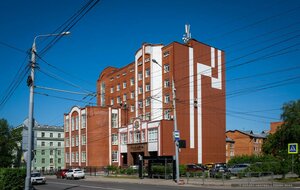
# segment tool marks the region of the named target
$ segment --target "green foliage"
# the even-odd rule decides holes
[[[10,128],[8,122],[4,119],[0,119],[0,153],[1,151],[0,158],[0,167],[11,167],[12,164],[14,159],[13,152],[16,146],[16,142],[13,136],[12,136]]]
[[[138,172],[138,170],[130,167],[128,168],[126,168],[125,173],[125,174],[130,175],[137,174]]]
[[[26,170],[24,169],[6,168],[1,168],[0,171],[0,189],[3,190],[20,190],[24,189],[25,184]]]
[[[187,170],[185,165],[179,165],[179,171],[180,175],[186,175],[186,172]]]
[[[295,161],[294,168],[294,173],[296,173],[300,179],[300,161],[299,159],[296,163]]]

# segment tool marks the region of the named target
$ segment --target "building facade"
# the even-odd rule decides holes
[[[64,168],[64,131],[63,127],[40,125],[36,126],[38,127],[34,127],[34,133],[36,133],[36,141],[35,156],[32,165],[33,170],[50,171],[55,171]]]
[[[226,137],[226,163],[228,163],[228,162],[231,158],[235,156],[235,148],[234,150],[235,141],[233,139]]]
[[[140,156],[175,156],[175,147],[173,138],[174,124],[174,110],[176,106],[177,127],[180,134],[180,138],[186,146],[180,149],[179,160],[181,164],[192,163],[225,162],[225,63],[225,56],[223,51],[191,39],[185,44],[174,42],[166,46],[159,44],[143,44],[135,54],[133,62],[121,68],[108,67],[101,73],[97,82],[97,106],[82,108],[74,107],[69,113],[65,114],[65,134],[69,139],[69,144],[66,137],[66,159],[66,166],[69,162],[76,164],[85,155],[86,167],[95,164],[103,166],[114,164],[119,166],[136,164]],[[76,146],[77,138],[79,143],[84,137],[87,143],[85,147]],[[85,128],[80,128],[81,119],[85,112],[86,117]],[[95,114],[91,110],[101,110],[99,115]],[[73,141],[75,142],[75,146],[68,147]],[[95,151],[95,157],[91,155],[90,151]],[[92,138],[89,134],[98,134]],[[76,123],[80,123],[76,129]]]
[[[267,134],[263,133],[253,133],[253,131],[246,131],[234,130],[230,130],[226,132],[226,136],[234,141],[234,154],[235,156],[248,155],[258,155],[262,153],[262,146],[264,139],[266,139]]]

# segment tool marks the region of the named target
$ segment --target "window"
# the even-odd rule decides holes
[[[58,133],[58,138],[61,138],[61,133]]]
[[[81,152],[81,162],[86,162],[86,152]]]
[[[53,158],[50,158],[50,163],[53,164]]]
[[[138,64],[138,66],[142,65],[142,61],[139,61]]]
[[[111,105],[114,105],[114,99],[112,97],[111,101]]]
[[[168,78],[167,80],[164,80],[164,87],[166,88],[170,87],[170,83]]]
[[[80,129],[79,128],[79,116],[76,116],[75,120],[76,119],[75,127],[76,125],[76,130]]]
[[[170,52],[169,54],[169,51],[166,51],[163,53],[163,57],[165,57],[169,56]]]
[[[72,152],[71,157],[72,162],[75,162],[75,154],[76,153]]]
[[[142,80],[142,72],[139,72],[138,75],[138,80]]]
[[[118,151],[112,151],[112,162],[118,162]]]
[[[130,112],[134,112],[135,108],[132,104],[130,107]]]
[[[65,153],[65,162],[68,163],[69,163],[69,154],[67,153]]]
[[[75,122],[75,118],[73,116],[71,119],[71,128],[73,132],[74,130]]]
[[[119,95],[117,98],[117,103],[120,104],[121,103],[121,99]]]
[[[127,73],[125,72],[121,75],[125,76]]]
[[[119,73],[116,77],[116,78],[120,78],[120,77]]]
[[[50,150],[50,155],[53,155],[53,150]]]
[[[67,138],[65,139],[66,147],[69,147],[70,146],[69,142],[69,138]]]
[[[150,60],[149,56],[148,58],[145,58],[145,62],[149,62]]]
[[[121,144],[124,144],[122,145],[127,144],[127,133],[122,133],[120,134],[121,140]]]
[[[50,133],[50,137],[53,137],[53,133]]]
[[[123,101],[126,102],[127,98],[127,94],[124,94],[123,97]]]
[[[80,145],[79,144],[79,137],[80,136],[76,135],[76,139],[75,143],[76,141],[76,146]]]
[[[145,114],[145,120],[149,120],[147,121],[151,120],[151,116],[150,112],[149,112]]]
[[[110,89],[110,93],[114,93],[114,88],[112,86]]]
[[[82,135],[81,141],[82,139],[82,145],[86,145],[86,135]]]
[[[134,143],[140,143],[141,137],[140,131],[135,131],[134,134]]]
[[[44,164],[45,162],[45,158],[42,158],[41,162]]]
[[[41,137],[45,137],[45,133],[43,131],[41,134]]]
[[[58,164],[61,164],[61,158],[58,158]]]
[[[118,145],[118,135],[116,134],[112,134],[111,138],[112,136],[112,145]]]
[[[114,80],[113,76],[111,79],[110,77],[110,81],[113,81]]]
[[[86,114],[82,114],[81,119],[81,128],[85,128],[86,126]]]
[[[143,104],[142,100],[139,100],[138,102],[139,108],[143,108]]]
[[[164,96],[164,103],[168,104],[170,101],[170,96],[168,94]]]
[[[149,92],[150,90],[150,84],[146,84],[146,92]]]
[[[143,88],[142,87],[138,87],[138,94],[142,94],[143,90]]]
[[[76,152],[76,160],[74,161],[78,162],[79,160],[79,154],[80,153]]]
[[[112,118],[111,124],[112,122],[112,128],[118,128],[118,114],[116,113],[112,113],[112,117],[111,120]]]
[[[143,129],[141,132],[141,142],[145,142],[145,131]]]
[[[146,98],[145,102],[145,106],[149,106],[150,104],[150,98]]]
[[[129,143],[132,143],[133,141],[133,132],[130,132],[129,135]],[[132,123],[132,122],[131,121],[131,123]]]
[[[71,142],[71,146],[74,147],[75,143],[75,140],[73,135]]]
[[[148,132],[148,142],[156,142],[157,140],[158,133],[157,129],[149,129]]]
[[[134,84],[134,78],[131,78],[130,81],[130,85],[133,86]]]
[[[145,76],[146,78],[150,76],[150,68],[147,68],[145,72]]]
[[[127,85],[127,83],[125,82],[123,82],[123,89],[126,89]]]
[[[45,146],[45,142],[41,142],[41,146]]]
[[[53,146],[53,142],[50,142],[50,146]]]
[[[65,122],[65,132],[69,132],[69,119],[66,119]]]
[[[115,90],[120,91],[120,84],[117,84],[117,89]]]
[[[41,155],[45,155],[45,150],[41,150]]]
[[[135,96],[133,91],[132,93],[131,91],[130,95],[131,99],[134,99],[134,95]]]
[[[170,72],[169,71],[170,69],[169,64],[165,64],[164,67],[164,73]]]
[[[134,68],[132,68],[131,67],[130,72],[134,72]]]
[[[57,150],[57,155],[61,155],[61,150]]]
[[[164,119],[171,119],[170,112],[171,114],[171,110],[169,109],[168,109],[164,111]]]

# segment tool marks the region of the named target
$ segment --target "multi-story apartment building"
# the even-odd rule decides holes
[[[41,125],[36,122],[35,121],[33,129],[33,144],[34,156],[32,162],[32,170],[49,171],[54,171],[59,169],[64,168],[64,128],[62,127],[55,126]],[[27,145],[28,131],[27,133],[28,118],[18,127],[22,128],[22,134],[23,138],[22,147],[23,151],[27,152]]]
[[[174,126],[174,110],[176,105],[176,114],[178,130],[180,134],[180,139],[185,142],[186,147],[180,149],[179,158],[180,163],[192,163],[225,162],[225,57],[224,52],[220,50],[192,39],[185,44],[174,42],[166,46],[159,44],[144,44],[135,54],[133,62],[121,68],[109,67],[103,70],[97,82],[97,106],[81,108],[75,107],[65,115],[66,155],[66,166],[104,166],[112,164],[121,166],[125,164],[129,165],[136,164],[140,156],[173,156],[175,152],[173,136]],[[79,143],[84,141],[85,145]]]
[[[268,134],[262,133],[253,133],[253,131],[252,131],[231,130],[230,130],[226,132],[226,136],[234,141],[234,154],[235,156],[244,155],[257,155],[261,154],[261,150],[264,138],[265,140],[267,135]]]
[[[36,127],[34,127],[34,131],[36,134],[36,143],[35,156],[32,164],[32,168],[35,170],[40,170],[44,171],[46,170],[50,171],[53,170],[53,171],[64,168],[64,131],[63,127],[52,126],[42,125],[43,126],[39,125]]]

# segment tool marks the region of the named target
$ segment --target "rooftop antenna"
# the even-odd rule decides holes
[[[185,24],[185,35],[184,33],[182,40],[183,38],[184,43],[186,43],[191,39],[190,26],[189,24]]]

